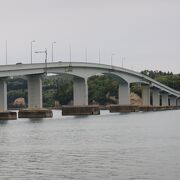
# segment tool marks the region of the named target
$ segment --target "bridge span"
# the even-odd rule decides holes
[[[137,83],[141,86],[142,92],[142,97],[143,105],[148,106],[150,105],[150,95],[152,92],[152,106],[160,106],[160,96],[161,98],[161,106],[173,106],[180,105],[180,92],[179,92],[156,81],[146,76],[135,71],[119,67],[102,64],[91,63],[73,62],[63,62],[59,61],[61,62],[49,63],[21,64],[11,65],[4,65],[0,66],[0,111],[7,111],[7,84],[8,78],[20,76],[27,78],[28,86],[28,108],[43,108],[42,95],[42,77],[49,73],[71,76],[73,79],[73,101],[76,106],[88,105],[88,86],[87,81],[89,77],[99,74],[105,74],[113,77],[117,79],[119,83],[118,97],[119,101],[119,105],[130,105],[130,83]]]

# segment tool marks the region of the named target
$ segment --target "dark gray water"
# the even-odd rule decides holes
[[[180,111],[172,111],[148,113],[116,114],[109,114],[106,110],[99,116],[75,117],[62,117],[60,111],[54,111],[54,119],[33,120],[27,119],[20,119],[16,121],[0,122],[0,180],[7,179],[19,180],[23,179],[38,180],[70,179],[93,180],[99,179],[116,180],[139,180],[143,179],[158,180],[180,180]]]

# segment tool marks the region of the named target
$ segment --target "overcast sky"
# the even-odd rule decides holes
[[[8,64],[19,62],[30,63],[30,41],[37,40],[33,45],[33,51],[48,49],[48,61],[51,61],[51,45],[53,41],[57,41],[54,45],[54,61],[69,61],[69,46],[71,43],[72,55],[72,61],[85,61],[85,48],[87,48],[87,57],[89,62],[98,62],[99,47],[101,51],[101,63],[107,64],[111,64],[111,54],[114,53],[113,60],[113,65],[122,66],[122,57],[125,57],[123,63],[124,67],[139,71],[144,69],[148,69],[168,71],[172,71],[175,73],[180,73],[180,0],[0,0],[0,60],[0,64],[5,64],[5,42],[7,39],[8,45]],[[44,62],[44,57],[40,54],[33,54],[33,62]]]

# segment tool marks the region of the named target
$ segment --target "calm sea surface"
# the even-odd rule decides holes
[[[39,119],[35,120],[27,119],[21,119],[14,121],[0,122],[0,180],[27,180],[39,180],[70,179],[93,180],[99,179],[108,180],[142,180],[146,179],[151,180],[180,180],[180,110],[172,111],[148,113],[116,114],[110,114],[106,111],[101,112],[101,116],[69,117],[62,117],[60,111],[54,111],[54,119]]]

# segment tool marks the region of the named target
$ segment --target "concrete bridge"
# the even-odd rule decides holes
[[[74,85],[73,86],[74,101],[74,105],[88,105],[88,86],[87,81],[89,77],[99,74],[105,74],[113,77],[117,79],[119,83],[118,97],[119,99],[119,105],[130,105],[130,83],[138,83],[141,87],[142,91],[142,95],[143,105],[150,105],[150,95],[152,92],[152,106],[160,106],[160,95],[161,97],[161,106],[173,106],[180,105],[180,92],[166,86],[146,76],[137,72],[127,69],[114,66],[93,63],[71,62],[60,62],[62,61],[54,63],[23,64],[9,65],[4,65],[0,66],[0,111],[7,111],[7,81],[9,77],[23,76],[27,78],[28,86],[28,108],[43,108],[42,95],[42,78],[45,74],[49,73],[58,74],[64,74],[73,78]]]

